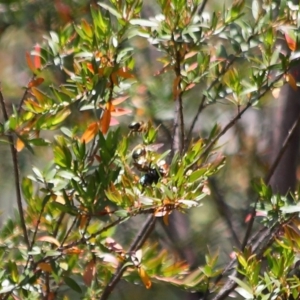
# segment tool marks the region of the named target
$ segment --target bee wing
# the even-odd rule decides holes
[[[156,144],[148,145],[147,144],[146,149],[152,151],[156,151],[161,148],[164,144],[162,143],[158,143]]]

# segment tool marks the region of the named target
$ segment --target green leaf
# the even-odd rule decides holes
[[[285,206],[280,208],[280,209],[283,213],[290,214],[294,213],[298,212],[296,213],[300,212],[300,206],[298,205],[293,205],[289,206]]]
[[[242,288],[251,295],[253,295],[253,292],[250,286],[248,285],[240,279],[234,276],[230,276],[232,275],[228,276],[229,278],[235,282]]]
[[[131,19],[130,22],[130,24],[135,25],[143,26],[148,27],[158,27],[158,23],[153,21],[142,19]]]
[[[72,289],[78,293],[82,293],[82,289],[81,288],[75,280],[74,280],[70,277],[64,277],[64,282]]]
[[[33,187],[32,180],[29,180],[31,179],[24,177],[26,178],[23,178],[21,187],[22,189],[23,194],[26,200],[28,200],[32,198],[33,192]]]
[[[104,3],[98,2],[97,4],[108,11],[118,19],[122,19],[122,15],[116,10],[108,5]]]

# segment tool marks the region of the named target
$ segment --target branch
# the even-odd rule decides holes
[[[197,112],[193,120],[188,133],[187,136],[187,141],[188,143],[191,139],[192,133],[193,131],[200,114],[205,107],[206,107],[205,104],[206,96],[203,94],[199,104]],[[206,90],[208,93],[220,80],[220,76],[224,75],[228,70],[229,68],[234,62],[238,57],[236,56],[234,56],[228,63],[226,66],[219,75],[210,85]]]
[[[274,173],[288,146],[290,142],[292,137],[296,130],[300,122],[300,113],[298,117],[295,121],[288,133],[278,154],[270,168],[270,169],[264,180],[266,184],[269,184],[271,178]],[[250,236],[254,222],[255,217],[256,213],[256,209],[259,198],[257,198],[254,205],[253,209],[251,213],[251,217],[249,221],[245,236],[242,245],[242,250],[244,249]]]
[[[228,206],[225,202],[223,198],[218,191],[215,180],[213,179],[208,179],[209,186],[212,193],[212,197],[215,201],[220,214],[224,219],[227,224],[228,227],[235,244],[238,248],[241,248],[241,244],[237,235],[234,229],[234,227],[232,223],[231,218],[232,215]]]
[[[14,142],[13,137],[10,133],[7,136],[10,146],[11,153],[13,165],[14,174],[14,178],[16,194],[17,203],[20,220],[21,225],[25,241],[26,244],[28,249],[30,249],[30,243],[27,230],[24,216],[20,186],[20,178],[18,166],[18,158],[17,151],[14,146]],[[0,90],[0,103],[3,113],[5,123],[6,122],[10,119],[9,118],[6,109],[5,103],[1,89]]]
[[[135,251],[139,249],[144,243],[148,237],[152,230],[154,226],[156,218],[152,215],[149,215],[143,226],[132,243],[128,251],[128,253],[134,252]],[[124,267],[126,261],[122,261],[124,262],[120,262],[114,276],[113,277],[110,282],[105,288],[101,297],[100,300],[104,300],[108,299],[109,296],[117,284],[120,280],[127,267]]]
[[[185,141],[184,118],[183,112],[182,97],[183,92],[181,88],[181,80],[182,82],[181,73],[181,57],[184,57],[180,52],[180,50],[176,48],[177,43],[174,38],[173,32],[171,37],[174,47],[174,53],[175,67],[174,65],[175,78],[173,84],[173,90],[175,105],[174,117],[173,130],[173,136],[172,155],[176,151],[182,154],[184,150]]]
[[[268,184],[281,159],[289,144],[291,139],[297,128],[300,122],[300,113],[297,119],[289,131],[279,152],[272,165],[265,179],[266,184]],[[264,228],[265,233],[259,232],[261,233],[257,235],[260,237],[253,247],[253,251],[260,248],[261,249],[257,252],[257,256],[262,255],[266,249],[273,240],[280,226],[279,227],[277,223],[273,228],[269,229]],[[252,241],[248,241],[252,230],[256,213],[256,207],[259,200],[257,197],[251,215],[251,219],[250,219],[242,245],[241,250],[244,250],[246,246],[252,243]],[[212,300],[221,300],[226,298],[229,294],[237,285],[234,281],[228,280],[227,282],[217,295]],[[222,275],[216,280],[219,281],[226,271],[235,263],[236,263],[236,259],[233,259],[225,269]],[[290,220],[286,221],[289,222]]]

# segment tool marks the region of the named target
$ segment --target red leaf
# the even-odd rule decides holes
[[[109,102],[107,105],[107,109],[104,110],[103,115],[101,119],[101,131],[104,133],[102,134],[106,134],[109,128],[111,118],[111,114],[112,104]]]
[[[26,61],[29,68],[33,73],[36,73],[37,70],[35,66],[34,65],[33,60],[32,62],[31,57],[29,53],[30,52],[26,52]]]
[[[126,79],[134,78],[134,75],[132,73],[128,72],[128,68],[124,68],[124,67],[120,69],[117,72],[117,74],[121,77],[125,78]]]
[[[34,87],[39,85],[43,83],[44,81],[44,79],[40,77],[35,79],[34,79],[29,82],[28,84],[28,88]]]
[[[295,34],[293,32],[289,31],[290,32],[285,32],[285,38],[287,43],[290,50],[295,51],[297,47],[297,40]]]
[[[128,109],[119,108],[115,109],[111,112],[111,116],[116,116],[114,117],[125,115],[131,114],[132,110]]]
[[[40,67],[41,69],[41,58],[39,54],[40,54],[41,50],[40,45],[38,44],[36,44],[34,48],[36,54],[37,52],[37,55],[34,55],[34,64],[35,68],[39,69]]]

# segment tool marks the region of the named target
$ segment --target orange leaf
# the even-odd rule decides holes
[[[69,254],[79,254],[83,253],[83,250],[79,249],[79,248],[74,246],[74,247],[64,250],[64,253]]]
[[[91,63],[87,63],[86,65],[89,71],[93,74],[94,74],[94,72],[93,65]]]
[[[36,69],[34,65],[34,64],[31,59],[30,54],[29,52],[26,52],[26,61],[29,68],[33,73],[36,73],[37,70]]]
[[[192,89],[196,84],[194,83],[192,83],[190,84],[185,87],[185,91]]]
[[[116,108],[118,109],[114,109],[111,113],[111,116],[116,116],[114,117],[125,115],[131,114],[132,110],[128,109],[120,108]]]
[[[115,72],[111,74],[111,78],[114,85],[118,86],[118,80],[117,73]]]
[[[290,50],[295,51],[297,47],[297,40],[294,33],[291,31],[287,32],[285,32],[285,38],[287,43]]]
[[[31,89],[32,93],[38,101],[39,103],[44,104],[46,99],[47,99],[47,96],[45,94],[35,87],[31,87],[33,88]]]
[[[152,284],[150,279],[148,275],[145,270],[141,267],[139,267],[138,270],[139,276],[140,276],[143,283],[147,289],[151,288],[151,286]]]
[[[37,78],[33,80],[28,83],[28,88],[31,88],[39,85],[43,83],[44,81],[44,79],[40,77],[38,78]]]
[[[134,78],[134,75],[133,74],[128,72],[128,68],[124,68],[124,67],[120,69],[117,72],[117,73],[119,76],[127,79]]]
[[[81,138],[81,142],[83,142],[87,143],[91,141],[95,136],[98,132],[99,131],[99,127],[98,122],[92,122],[87,128]]]
[[[170,225],[169,224],[169,214],[168,213],[163,216],[163,221],[166,226]]]
[[[288,73],[285,78],[286,78],[286,80],[291,87],[292,87],[294,91],[298,91],[296,90],[298,89],[296,81],[294,77],[291,73]]]
[[[192,52],[188,52],[184,57],[185,60],[194,56],[200,52],[196,51],[190,51]]]
[[[52,268],[50,264],[48,263],[47,263],[42,262],[38,264],[38,266],[41,270],[49,273],[52,272]]]
[[[111,117],[110,107],[111,109],[110,105],[107,110],[106,108],[103,113],[103,115],[101,121],[101,129],[104,135],[105,134],[106,134],[109,128]]]
[[[129,96],[122,96],[117,98],[116,98],[111,101],[114,106],[115,106],[123,102],[127,99],[128,99]]]
[[[88,286],[90,286],[95,277],[96,273],[96,270],[95,261],[93,258],[87,265],[84,271],[83,277],[84,283]]]
[[[91,27],[85,19],[82,19],[81,24],[82,28],[88,37],[92,38],[93,36],[93,31]]]
[[[84,229],[87,223],[88,219],[87,215],[83,214],[84,215],[81,215],[80,219],[80,223],[79,227],[81,230]]]
[[[25,145],[21,139],[19,138],[17,138],[16,142],[16,146],[15,147],[17,151],[18,152],[22,151]]]
[[[191,71],[197,68],[198,67],[198,63],[196,62],[192,64],[188,67],[187,72]]]
[[[57,246],[58,247],[60,247],[60,242],[55,238],[51,236],[43,236],[41,237],[40,237],[36,240],[41,241],[48,242]]]
[[[38,44],[36,44],[34,48],[34,50],[36,54],[34,56],[34,65],[36,69],[37,67],[37,69],[41,68],[41,58],[39,54],[40,54],[41,50],[40,45]]]

